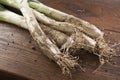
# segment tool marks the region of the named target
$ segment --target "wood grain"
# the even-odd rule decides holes
[[[0,22],[0,80],[81,80],[120,80],[120,68],[113,67],[108,64],[106,64],[98,70],[95,74],[91,73],[92,69],[96,67],[94,60],[98,60],[93,57],[89,55],[84,57],[88,62],[89,64],[86,63],[88,67],[87,68],[87,72],[84,73],[79,70],[73,72],[72,78],[69,78],[61,74],[61,70],[60,69],[56,64],[45,57],[39,49],[37,44],[33,41],[28,31],[22,29],[17,26],[11,24]],[[115,43],[120,43],[120,0],[72,0],[39,0],[42,2],[47,5],[65,12],[71,14],[88,21],[97,26],[105,32],[106,40],[112,45]],[[120,60],[118,56],[117,58],[112,59],[117,62],[116,65],[120,65]],[[120,53],[120,45],[116,46],[117,52],[119,55]],[[91,59],[88,58],[91,57]]]

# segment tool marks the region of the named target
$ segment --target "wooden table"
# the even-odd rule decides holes
[[[61,70],[60,69],[55,63],[51,61],[43,55],[36,44],[32,39],[28,31],[25,30],[17,27],[17,26],[11,24],[0,22],[0,80],[48,80],[120,80],[120,68],[113,67],[108,64],[106,64],[99,69],[95,74],[91,73],[92,68],[88,68],[88,69],[85,73],[80,71],[80,70],[73,72],[72,78],[71,79],[61,74]],[[106,40],[108,42],[112,45],[115,43],[120,43],[120,0],[39,0],[42,2],[47,5],[65,12],[71,14],[88,21],[97,26],[105,32]],[[116,65],[120,65],[120,61],[119,57],[117,57],[112,60],[116,61]],[[120,45],[116,46],[117,53],[120,54]],[[86,66],[90,67],[88,66],[94,66],[94,64],[90,63],[91,64]]]

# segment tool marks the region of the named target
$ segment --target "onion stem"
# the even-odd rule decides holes
[[[0,20],[3,21],[9,22],[10,20],[10,23],[16,23],[14,24],[22,26],[26,29],[28,29],[32,36],[34,40],[38,43],[40,48],[46,56],[53,60],[60,66],[64,73],[68,73],[69,74],[71,69],[72,69],[76,66],[78,66],[78,64],[74,58],[72,56],[64,54],[61,53],[56,45],[54,45],[44,33],[39,25],[35,19],[34,15],[33,15],[31,10],[28,6],[23,3],[22,5],[21,3],[19,4],[20,6],[21,11],[25,17],[27,24],[26,26],[26,24],[22,25],[19,24],[22,22],[17,23],[13,21],[11,21],[10,17],[12,13],[12,16],[16,17],[12,19],[20,20],[24,23],[25,23],[25,21],[20,19],[25,19],[16,14],[14,14],[11,12],[2,7],[2,9],[0,11]],[[29,14],[27,13],[26,15],[26,11],[30,13]],[[8,16],[6,18],[6,15],[10,15]],[[4,10],[4,11],[2,10],[3,8]],[[5,13],[7,14],[4,14]],[[27,27],[28,26],[30,27]]]
[[[76,29],[75,25],[71,24],[67,22],[59,22],[52,19],[44,15],[45,14],[40,13],[37,11],[33,9],[32,9],[34,13],[34,14],[38,20],[39,21],[48,26],[52,28],[63,32],[67,34],[67,35],[71,35],[75,33],[75,29]],[[85,39],[84,40],[84,42],[88,42],[86,46],[86,43],[79,43],[75,41],[74,43],[76,44],[80,44],[76,46],[80,47],[78,48],[84,48],[85,50],[89,50],[90,52],[94,52],[93,51],[95,47],[96,42],[89,37],[83,34],[85,36],[81,37]],[[0,2],[6,5],[11,6],[17,8],[18,8],[17,5],[13,4],[15,5],[12,5],[8,2],[7,1],[7,0],[6,1],[6,2],[2,2],[2,1]],[[66,44],[71,43],[69,41],[64,44]],[[80,38],[79,40],[83,40],[83,39]],[[91,46],[91,44],[93,44],[94,42],[94,45]],[[81,45],[84,45],[84,47],[82,46]],[[72,44],[71,48],[73,46]],[[61,50],[63,48],[62,46]],[[67,45],[66,48],[68,47]],[[64,47],[65,49],[65,46]]]
[[[25,18],[24,17],[17,14],[13,12],[8,10],[1,6],[0,8],[2,9],[0,12],[0,21],[2,21],[14,24],[18,26],[19,27],[21,27],[28,30],[28,27],[25,21]],[[47,36],[52,40],[54,40],[57,45],[57,46],[61,47],[67,40],[68,36],[65,34],[61,32],[48,27],[47,26],[42,24],[39,22],[39,24]]]
[[[65,13],[58,10],[54,9],[43,4],[37,0],[26,0],[26,3],[28,3],[29,4],[29,6],[27,5],[27,8],[25,8],[23,7],[24,5],[21,6],[22,8],[21,8],[15,2],[20,0],[1,0],[0,3],[19,9],[20,8],[21,9],[21,11],[26,19],[27,22],[27,26],[29,22],[29,26],[30,28],[27,29],[30,31],[31,34],[33,35],[32,32],[34,32],[35,29],[37,28],[38,29],[41,29],[37,31],[37,30],[35,32],[37,32],[37,33],[41,33],[42,35],[45,35],[41,28],[38,28],[38,27],[40,27],[40,26],[38,26],[37,21],[32,22],[34,23],[35,22],[35,27],[34,28],[32,24],[30,24],[30,21],[31,21],[30,17],[33,17],[33,20],[35,20],[35,17],[39,20],[40,22],[52,28],[61,31],[61,32],[64,32],[66,34],[70,36],[69,38],[67,37],[68,39],[67,39],[67,42],[61,47],[61,49],[66,49],[66,52],[72,51],[73,52],[72,50],[76,49],[76,50],[82,48],[86,49],[86,50],[92,51],[95,55],[98,55],[100,57],[100,61],[102,65],[103,62],[107,62],[109,59],[110,58],[115,55],[113,51],[105,41],[103,36],[104,36],[104,33],[94,25],[89,23],[89,22],[86,21],[78,18],[72,15],[69,15],[69,14]],[[24,11],[24,9],[26,10],[28,10],[28,8],[29,8],[29,11],[31,12],[28,16],[27,12]],[[18,25],[20,22],[17,22],[15,20],[12,20],[16,22],[16,25]],[[59,52],[58,53],[60,53],[61,54],[60,51],[57,48],[54,49]],[[20,26],[26,26],[24,24],[20,24]],[[35,35],[33,36],[35,39],[36,40],[36,37],[34,37]],[[49,40],[49,38],[47,38],[47,36],[45,38],[47,38]],[[14,23],[11,21],[11,23]],[[37,24],[37,27],[36,27],[36,24]],[[30,6],[31,8],[28,7]],[[32,16],[30,14],[32,14]],[[33,17],[35,15],[35,17]],[[38,32],[38,31],[40,31],[40,32]],[[34,15],[33,14],[34,13]]]

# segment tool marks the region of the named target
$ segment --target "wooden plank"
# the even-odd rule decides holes
[[[94,74],[91,73],[91,72],[96,66],[94,60],[97,60],[93,57],[95,56],[91,56],[91,59],[87,58],[91,55],[86,55],[88,63],[90,63],[85,66],[85,69],[87,66],[87,72],[84,73],[79,70],[74,72],[73,71],[72,79],[69,78],[61,74],[61,70],[60,69],[55,63],[51,61],[43,55],[42,56],[42,52],[39,49],[37,44],[34,42],[29,34],[29,32],[23,29],[17,27],[17,26],[1,22],[0,23],[0,73],[1,71],[0,77],[3,72],[6,75],[14,75],[10,77],[17,77],[12,79],[17,80],[17,78],[24,77],[26,77],[25,80],[27,80],[27,78],[34,80],[80,80],[78,79],[85,80],[118,80],[120,79],[119,74],[120,76],[120,68],[116,68],[107,64],[105,65],[101,68]],[[98,26],[102,29],[104,28],[106,39],[112,45],[115,43],[120,43],[120,13],[119,15],[120,9],[120,4],[119,6],[120,1],[118,0],[92,0],[45,0],[39,0],[45,4],[52,7],[74,15],[78,17],[86,20]],[[118,58],[113,59],[117,62],[117,65],[120,65],[120,59]],[[118,50],[117,53],[120,54],[120,46],[117,46]],[[16,76],[19,75],[20,77]],[[92,60],[91,62],[89,61]]]

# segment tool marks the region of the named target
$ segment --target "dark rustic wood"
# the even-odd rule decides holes
[[[85,66],[88,66],[87,72],[84,73],[79,70],[74,72],[73,71],[72,79],[69,78],[61,74],[61,70],[60,69],[55,63],[51,61],[43,55],[36,44],[31,38],[28,31],[25,30],[17,27],[17,26],[11,24],[0,22],[0,80],[4,80],[2,79],[9,80],[81,80],[120,80],[120,68],[113,67],[108,64],[106,64],[99,69],[95,74],[91,73],[92,69],[96,65],[92,62],[88,62],[90,63]],[[47,5],[65,12],[71,14],[88,21],[102,29],[105,33],[106,39],[112,45],[115,43],[120,43],[120,0],[39,0],[42,2],[46,4]],[[120,60],[117,56],[117,58],[112,59],[117,62],[116,65],[120,65]],[[120,47],[119,45],[115,48],[117,49],[117,53],[120,54]],[[94,56],[92,56],[91,60],[93,61]],[[86,57],[87,58],[90,56]]]

